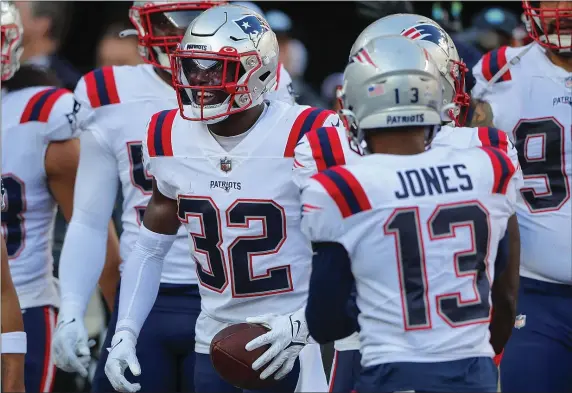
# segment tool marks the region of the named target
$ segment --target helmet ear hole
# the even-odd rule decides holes
[[[262,82],[264,82],[268,77],[271,73],[272,72],[268,71],[264,73],[265,74],[260,75],[259,80]]]

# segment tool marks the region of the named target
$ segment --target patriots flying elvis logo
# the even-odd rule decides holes
[[[433,25],[426,23],[422,23],[409,28],[402,31],[401,35],[402,35],[413,40],[421,40],[428,41],[432,42],[440,47],[444,51],[447,56],[449,56],[449,50],[448,41],[446,37],[446,33],[441,29]]]
[[[244,33],[248,35],[250,39],[254,44],[255,47],[258,47],[259,42],[263,34],[269,30],[268,26],[264,24],[256,17],[252,15],[248,15],[240,19],[232,21],[241,28]]]

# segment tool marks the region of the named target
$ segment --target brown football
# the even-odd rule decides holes
[[[250,352],[245,349],[246,344],[255,338],[260,336],[268,332],[267,328],[261,325],[255,324],[241,323],[227,327],[216,334],[211,343],[210,348],[210,355],[213,366],[222,378],[227,382],[241,389],[254,390],[267,388],[275,385],[277,381],[271,376],[264,380],[260,379],[260,374],[265,368],[255,371],[251,368],[253,362],[265,352],[271,345],[267,345]]]

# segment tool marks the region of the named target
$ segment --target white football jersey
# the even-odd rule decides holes
[[[152,193],[152,176],[143,168],[141,147],[148,121],[155,112],[179,107],[174,90],[158,76],[151,65],[146,65],[105,67],[93,71],[82,77],[74,91],[78,101],[86,108],[91,110],[87,121],[81,125],[94,135],[103,148],[107,149],[116,159],[117,170],[123,193],[122,219],[123,231],[120,241],[120,252],[122,260],[126,259],[136,241],[145,210]],[[197,284],[197,279],[194,269],[189,269],[189,257],[186,231],[181,227],[179,235],[165,259],[161,282],[175,284]],[[291,80],[286,70],[280,70],[280,80],[275,90],[267,95],[269,99],[286,99],[287,85]]]
[[[392,362],[425,362],[448,361],[471,357],[493,356],[494,352],[489,342],[489,327],[491,312],[491,289],[498,244],[505,233],[508,219],[514,213],[516,188],[510,184],[515,169],[507,155],[495,148],[483,147],[470,149],[436,148],[415,156],[371,155],[361,158],[356,164],[330,169],[312,177],[302,194],[303,211],[302,230],[312,242],[339,242],[348,251],[357,288],[357,304],[360,310],[360,346],[363,367]]]
[[[196,324],[196,352],[209,354],[209,345],[215,334],[230,324],[244,322],[247,317],[268,313],[287,314],[300,309],[306,301],[312,251],[309,243],[300,230],[300,191],[291,178],[295,147],[305,133],[314,128],[336,124],[340,120],[334,112],[300,105],[291,105],[278,101],[271,101],[266,104],[265,112],[237,146],[227,152],[215,139],[203,123],[187,121],[181,118],[177,110],[158,112],[151,120],[144,149],[146,168],[156,179],[159,190],[166,196],[178,201],[180,219],[189,234],[191,256],[197,264],[203,310]]]
[[[67,90],[53,87],[31,87],[9,92],[2,90],[2,181],[5,192],[5,209],[2,213],[2,233],[6,241],[11,274],[19,298],[21,309],[46,305],[59,306],[59,297],[53,271],[52,236],[57,205],[49,190],[45,167],[45,155],[50,142],[75,138],[77,133],[76,116],[78,109],[72,93]]]
[[[524,48],[503,47],[485,55],[473,70],[477,83],[473,90],[472,95],[490,103],[493,113],[495,126],[507,132],[517,149],[524,179],[517,211],[521,240],[521,275],[532,279],[572,285],[572,205],[570,198],[572,173],[572,74],[553,64],[539,45],[533,42],[519,62],[514,65],[495,83],[488,86],[488,82],[508,61],[513,61]]]
[[[519,166],[518,159],[518,154],[514,145],[508,138],[507,134],[495,128],[489,127],[455,127],[444,125],[436,135],[431,144],[431,148],[446,147],[450,147],[458,149],[465,149],[473,147],[488,146],[499,148],[507,154],[516,170],[513,176],[511,184],[515,186],[517,190],[520,190],[522,183],[522,173]],[[360,345],[357,332],[346,339],[335,341],[335,349],[339,351],[350,350],[358,350]]]

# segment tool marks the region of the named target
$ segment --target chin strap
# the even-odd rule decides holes
[[[138,34],[137,30],[133,29],[127,29],[122,31],[118,34],[119,38],[125,38],[131,36],[138,36]]]

